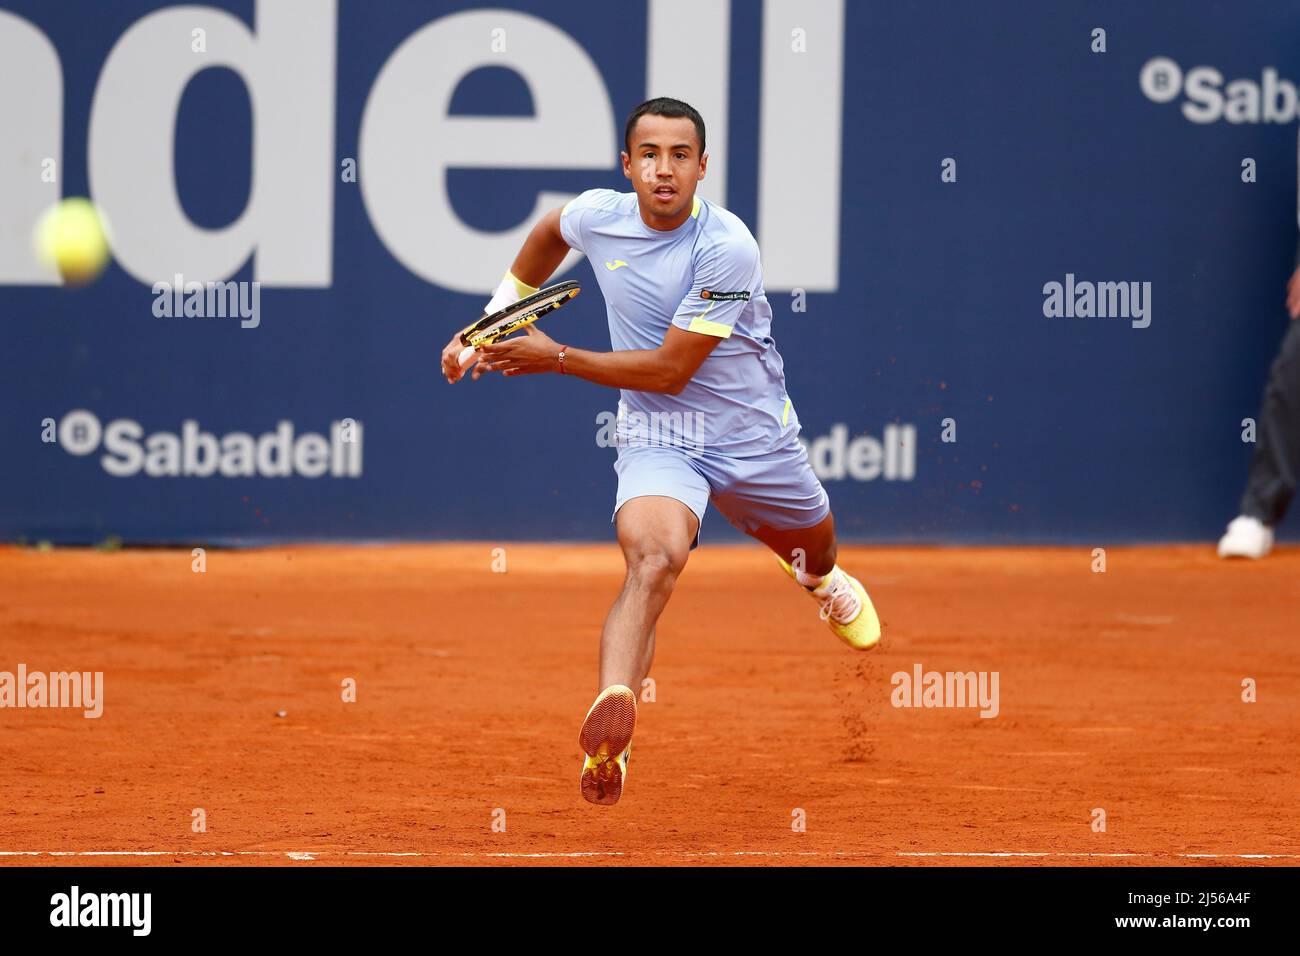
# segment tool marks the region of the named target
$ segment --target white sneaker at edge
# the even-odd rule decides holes
[[[1218,554],[1220,558],[1241,557],[1255,559],[1263,558],[1272,550],[1274,539],[1274,531],[1254,517],[1242,515],[1230,522],[1225,533],[1218,543]]]

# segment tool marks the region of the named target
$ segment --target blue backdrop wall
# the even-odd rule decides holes
[[[1300,8],[1274,3],[716,3],[556,3],[320,2],[272,13],[270,0],[175,8],[128,1],[59,3],[1,3],[0,184],[0,448],[0,536],[9,539],[250,542],[291,538],[601,539],[610,535],[614,451],[595,440],[615,393],[555,375],[446,385],[434,363],[449,334],[476,314],[510,257],[475,253],[532,217],[542,192],[562,198],[594,186],[627,188],[616,166],[623,116],[649,94],[703,101],[723,200],[760,237],[790,389],[846,538],[884,541],[1095,542],[1211,538],[1234,513],[1252,446],[1242,440],[1242,419],[1256,415],[1265,372],[1287,323],[1282,306],[1297,236],[1295,95]],[[114,230],[115,260],[96,284],[71,290],[40,276],[21,250],[37,205],[87,193],[103,204]],[[168,438],[189,421],[206,434],[316,433],[290,474],[167,475]],[[155,281],[260,280],[258,327],[229,318],[159,317]],[[1147,317],[1049,317],[1047,285],[1075,281],[1138,283]],[[608,348],[603,305],[585,261],[569,273],[589,286],[557,322],[574,346]],[[528,151],[491,131],[533,113],[547,118]],[[911,445],[891,469],[863,466],[886,436]],[[192,471],[210,470],[203,440],[191,438]],[[145,94],[171,85],[180,97],[173,111]],[[230,16],[265,48],[239,47]],[[713,513],[705,537],[735,536]],[[46,158],[58,159],[55,183],[39,177]],[[325,75],[306,97],[285,89]],[[186,222],[166,218],[171,196]]]

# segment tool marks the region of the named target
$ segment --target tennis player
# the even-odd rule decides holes
[[[636,713],[636,692],[652,665],[656,624],[697,541],[709,500],[734,526],[770,547],[785,570],[820,606],[820,616],[840,638],[855,649],[870,649],[880,640],[880,621],[862,584],[836,565],[837,547],[829,500],[797,438],[800,429],[771,332],[772,310],[765,296],[758,244],[739,217],[694,195],[708,165],[704,122],[695,108],[672,98],[655,98],[639,105],[627,119],[622,166],[634,192],[592,189],[540,218],[485,310],[489,315],[538,290],[573,247],[588,256],[606,302],[612,352],[571,348],[529,325],[526,334],[480,347],[470,368],[473,380],[490,371],[509,376],[540,373],[569,375],[621,390],[617,428],[617,493],[612,516],[627,568],[625,582],[604,623],[600,649],[599,694],[583,722],[579,740],[585,755],[579,786],[585,799],[596,804],[616,804],[624,786]],[[455,335],[442,352],[441,367],[449,383],[462,377],[460,337]]]

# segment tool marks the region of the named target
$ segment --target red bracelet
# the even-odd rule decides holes
[[[561,348],[557,356],[560,374],[567,374],[565,367],[565,357],[568,346],[564,344]]]

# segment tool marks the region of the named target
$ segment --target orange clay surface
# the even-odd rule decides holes
[[[622,557],[613,545],[505,545],[506,574],[492,572],[494,543],[208,551],[206,574],[192,573],[190,551],[0,550],[0,671],[103,670],[105,705],[101,720],[68,710],[0,709],[0,864],[416,864],[1270,865],[1300,863],[1300,550],[1291,547],[1260,563],[1219,563],[1209,545],[1108,549],[1106,573],[1093,573],[1091,549],[844,549],[840,562],[868,585],[885,624],[883,644],[871,653],[850,652],[818,620],[816,607],[758,546],[704,547],[693,555],[658,629],[654,703],[641,703],[626,793],[615,808],[589,806],[580,799],[578,728],[594,697],[599,626],[622,581]],[[927,670],[999,672],[1000,714],[891,706],[891,675],[919,663]],[[1243,678],[1257,681],[1258,702],[1243,703]],[[1106,832],[1092,831],[1093,808],[1106,810]],[[342,701],[344,679],[356,679],[356,702]],[[195,808],[206,812],[206,832],[192,832]]]

